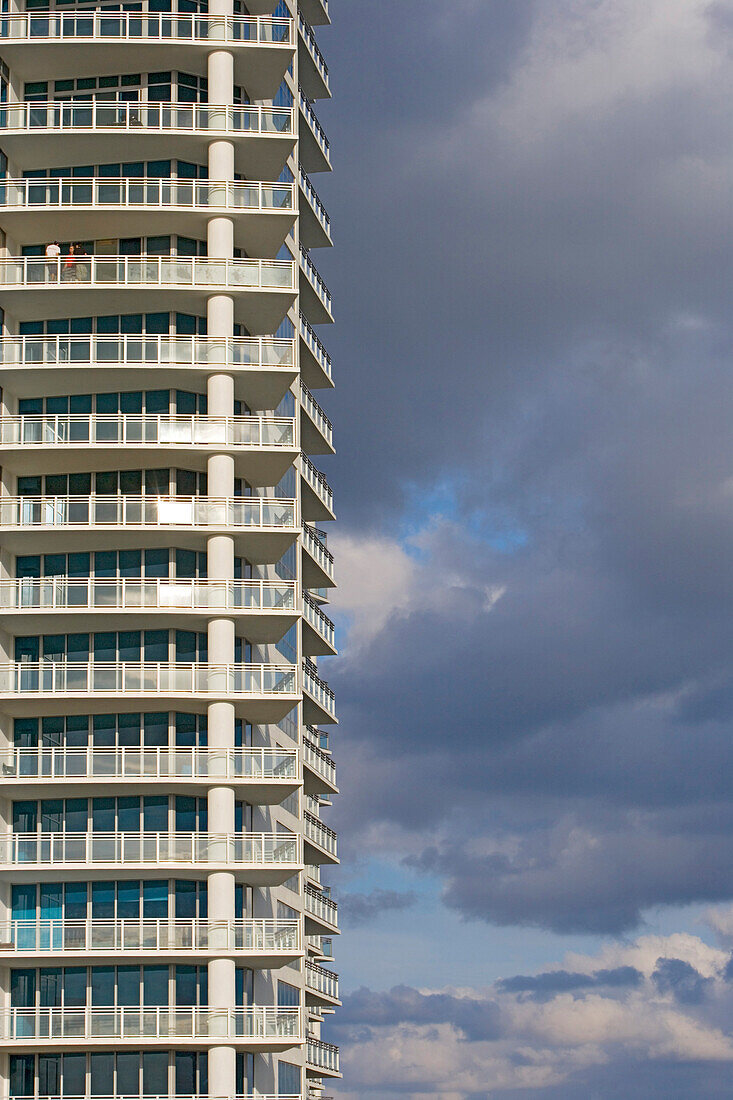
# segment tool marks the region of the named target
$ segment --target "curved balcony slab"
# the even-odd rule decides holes
[[[334,561],[333,556],[327,549],[323,540],[324,536],[319,537],[315,530],[304,524],[302,531],[302,578],[304,587],[311,589],[335,587],[334,572]]]
[[[330,794],[338,794],[338,789],[336,778],[336,765],[330,754],[323,751],[308,737],[304,735],[302,748],[304,787],[306,794],[313,795],[321,793]]]
[[[36,920],[13,920],[0,922],[0,959],[4,964],[47,965],[50,956],[71,963],[88,957],[91,962],[139,959],[174,960],[181,955],[192,960],[204,959],[235,953],[238,962],[262,968],[276,968],[295,961],[303,955],[301,926],[299,920],[263,920],[241,919],[229,921],[168,919],[72,920],[40,918]]]
[[[74,77],[92,62],[97,75],[117,75],[126,46],[133,64],[144,69],[172,68],[190,72],[205,72],[206,59],[213,50],[223,46],[233,53],[235,83],[246,84],[252,100],[269,99],[275,95],[292,57],[294,44],[294,25],[292,20],[268,15],[257,17],[91,11],[7,14],[3,21],[3,56],[10,68],[25,80],[33,80],[41,72],[50,79]]]
[[[303,719],[306,724],[326,724],[337,723],[334,693],[325,681],[320,678],[313,663],[306,658],[303,662]]]
[[[331,293],[317,269],[306,249],[301,246],[299,253],[301,308],[312,324],[333,323],[333,318]]]
[[[0,451],[4,465],[25,475],[40,474],[52,467],[56,473],[94,471],[110,461],[118,470],[157,466],[166,452],[172,465],[185,463],[186,468],[205,471],[210,455],[230,452],[236,475],[255,485],[277,485],[298,455],[296,419],[292,418],[245,416],[233,417],[119,414],[110,416],[92,415],[0,416]],[[318,487],[317,470],[312,476]]]
[[[332,377],[332,362],[322,343],[305,316],[301,312],[299,316],[299,324],[298,328],[299,338],[300,363],[303,380],[307,386],[314,389],[323,388],[332,388],[334,384]]]
[[[301,439],[303,450],[308,454],[335,454],[333,443],[333,425],[304,383],[300,382],[300,419]]]
[[[201,792],[205,794],[211,787],[225,783],[235,789],[239,797],[256,804],[272,804],[280,802],[301,786],[301,773],[297,749],[267,748],[209,749],[153,747],[126,747],[107,749],[92,746],[78,747],[43,747],[0,750],[0,775],[9,793],[18,798],[46,798],[51,787],[69,797],[88,795],[90,784],[97,791],[109,793],[126,787],[136,791],[183,793]]]
[[[128,236],[169,235],[182,232],[193,237],[205,238],[208,220],[214,215],[233,217],[234,245],[243,249],[247,255],[268,257],[276,254],[295,221],[295,184],[156,178],[54,178],[46,179],[32,178],[0,181],[0,214],[4,228],[19,245],[57,238],[63,240],[115,238],[119,233],[120,215],[124,214],[125,231]]]
[[[235,399],[244,400],[252,409],[271,409],[276,407],[297,376],[295,340],[260,337],[215,338],[191,336],[122,335],[114,336],[88,335],[84,336],[0,336],[0,369],[17,392],[22,379],[23,392],[29,397],[65,395],[76,387],[82,392],[90,385],[90,372],[111,371],[110,381],[121,388],[177,388],[182,384],[205,387],[211,371],[220,370],[233,374]]]
[[[301,453],[300,459],[298,463],[301,477],[301,509],[303,517],[306,521],[315,521],[332,520],[336,517],[333,508],[333,493],[324,474],[314,466],[305,453]]]
[[[318,605],[311,597],[304,593],[303,598],[303,651],[305,656],[336,655],[335,634],[335,625],[324,613]]]
[[[312,29],[303,16],[302,12],[298,14],[298,63],[299,81],[309,99],[327,98],[331,96],[329,70]]]
[[[330,153],[330,144],[313,108],[305,94],[300,89],[298,99],[301,119],[300,132],[300,158],[306,172],[322,172],[331,170]]]
[[[277,328],[295,299],[295,268],[290,261],[141,255],[137,256],[83,256],[68,270],[62,260],[55,262],[28,256],[0,258],[0,304],[19,320],[72,316],[82,308],[92,313],[103,314],[112,308],[144,312],[149,305],[152,290],[158,309],[172,311],[205,312],[207,300],[215,294],[228,294],[234,299],[234,318],[255,335],[272,332]]]
[[[153,158],[205,161],[208,144],[217,138],[232,141],[235,147],[235,170],[250,178],[277,179],[295,143],[294,109],[268,106],[131,102],[100,100],[96,101],[7,104],[0,107],[0,123],[3,133],[3,149],[8,157],[24,171],[44,168],[50,163],[67,163],[70,159],[93,163],[116,163],[123,143],[126,158],[145,160]]]

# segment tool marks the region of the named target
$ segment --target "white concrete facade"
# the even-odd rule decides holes
[[[332,94],[317,28],[330,22],[328,0],[11,0],[0,22],[0,959],[0,1100],[181,1097],[319,1100],[340,1067],[323,1022],[339,1006],[338,977],[329,966],[339,917],[320,867],[338,863],[336,834],[322,818],[338,788],[327,727],[336,723],[335,701],[317,662],[337,652],[327,606],[335,572],[321,524],[334,518],[332,492],[315,456],[333,454],[333,427],[312,391],[332,386],[331,360],[315,327],[333,322],[331,296],[310,251],[331,244],[331,222],[311,177],[330,168],[330,148],[313,103]]]

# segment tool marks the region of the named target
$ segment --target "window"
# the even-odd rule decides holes
[[[299,1066],[285,1062],[281,1060],[278,1064],[278,1092],[282,1095],[300,1095],[301,1089],[301,1070]]]

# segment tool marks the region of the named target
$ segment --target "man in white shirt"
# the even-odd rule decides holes
[[[58,241],[54,241],[46,246],[45,254],[47,261],[48,277],[49,281],[57,281],[59,270],[60,246]]]

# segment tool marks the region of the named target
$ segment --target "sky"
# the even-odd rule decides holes
[[[340,584],[332,605],[343,656],[322,666],[338,697],[340,725],[331,738],[342,792],[327,820],[338,829],[342,864],[331,877],[343,931],[335,950],[344,1003],[324,1034],[342,1047],[343,1081],[327,1088],[341,1100],[694,1100],[733,1097],[733,665],[732,214],[733,150],[733,0],[331,0],[333,26],[319,31],[335,98],[316,107],[332,143],[334,174],[313,179],[333,220],[335,248],[314,257],[334,295],[336,326],[320,331],[333,360],[336,391],[317,395],[336,426],[337,457],[321,463],[335,490],[339,522],[330,538]]]

